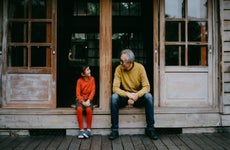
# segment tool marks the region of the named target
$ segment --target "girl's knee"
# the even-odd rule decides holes
[[[86,113],[88,114],[92,114],[92,110],[89,106],[87,109],[86,107]]]
[[[78,106],[76,110],[77,113],[82,113],[83,112],[83,108],[79,106]]]

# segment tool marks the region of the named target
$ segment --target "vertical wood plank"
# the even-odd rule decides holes
[[[154,94],[154,106],[158,106],[160,102],[159,101],[159,91],[160,87],[159,84],[160,86],[159,77],[159,50],[160,52],[159,45],[159,35],[158,37],[159,32],[157,31],[159,31],[158,22],[158,0],[154,0],[153,5],[153,18],[154,16],[153,21],[153,44],[154,42],[153,49],[154,53],[153,51],[154,56],[153,54],[154,59],[152,60],[154,60],[153,65],[154,63],[154,75],[153,80],[154,84],[153,82],[154,88],[153,86],[154,90],[153,92]]]
[[[100,0],[100,93],[99,91],[100,97],[100,108],[104,110],[109,110],[109,100],[111,95],[112,77],[112,0]]]

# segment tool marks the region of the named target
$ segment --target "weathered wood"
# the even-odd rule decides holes
[[[134,149],[133,143],[130,138],[130,136],[126,135],[124,136],[122,136],[121,139],[122,142],[124,146],[123,145],[124,149],[130,150]]]
[[[207,137],[205,134],[200,134],[199,137],[200,135],[200,139],[201,137],[203,141],[209,145],[211,146],[209,147],[212,147],[214,149],[219,149],[217,150],[225,149],[220,145],[219,145],[214,141],[213,141],[208,138]]]
[[[224,21],[223,30],[230,30],[230,21],[229,20],[225,20],[227,21]]]
[[[81,140],[80,149],[81,150],[89,150],[91,147],[91,140]],[[92,144],[92,146],[93,146],[93,145]]]
[[[168,149],[164,143],[163,142],[160,136],[158,139],[158,140],[153,141],[153,142],[157,149]]]
[[[42,136],[42,140],[41,143],[37,146],[36,150],[43,150],[47,148],[45,147],[49,147],[48,146],[54,138],[54,136]]]
[[[229,9],[230,7],[230,1],[228,0],[223,0],[223,9]]]
[[[224,106],[223,104],[223,114],[230,114],[230,105],[229,104],[225,104]],[[229,119],[226,123],[226,120],[225,123],[223,119],[222,122],[222,124],[226,126],[228,122],[228,127],[229,125]]]
[[[56,20],[57,12],[57,0],[47,0],[46,5],[46,14],[45,18],[37,18],[36,21],[32,17],[26,18],[16,17],[10,16],[8,8],[9,2],[5,0],[3,2],[3,26],[2,51],[3,61],[2,76],[3,80],[2,85],[2,91],[3,107],[10,108],[52,108],[56,107],[56,54],[55,56],[56,48],[56,28],[57,24]],[[31,39],[31,25],[27,25],[29,29],[25,30],[23,29],[24,34],[19,38],[24,39],[28,40],[16,41],[8,40],[6,39],[11,39],[12,31],[8,29],[9,19],[11,23],[19,22],[23,22],[28,24],[35,21],[37,23],[47,23],[46,33],[45,37],[47,41],[34,43]],[[32,47],[44,46],[49,47],[46,54],[48,55],[46,60],[47,66],[40,67],[36,67],[32,65],[33,60],[31,55]],[[11,66],[10,63],[12,61],[7,59],[12,57],[8,50],[9,46],[19,47],[23,46],[27,48],[27,54],[22,59],[24,66]],[[28,9],[28,13],[26,17],[31,16],[32,9]],[[49,22],[44,21],[44,19],[49,19]],[[51,50],[54,52],[51,54]]]
[[[78,150],[80,146],[81,140],[79,139],[75,136],[75,138],[74,136],[69,146],[69,150]]]
[[[230,143],[229,138],[225,138],[225,137],[218,134],[212,134],[214,135],[207,134],[209,135],[205,135],[209,137],[207,138],[209,138],[217,144],[222,146],[223,148],[228,149],[230,147]]]
[[[68,136],[67,136],[65,137],[64,137],[60,145],[57,149],[57,150],[61,150],[68,149],[69,146],[72,140],[72,137]]]
[[[230,63],[224,63],[223,66],[223,71],[225,72],[224,77],[227,76],[225,77],[229,77],[230,75],[229,76],[230,72]],[[227,55],[226,57],[228,57]],[[229,56],[230,58],[230,55]],[[226,59],[225,58],[225,60],[226,60]],[[228,75],[228,73],[229,73],[229,74]],[[229,79],[229,81],[230,81],[230,80]]]
[[[191,149],[200,150],[202,150],[195,142],[191,140],[189,136],[191,134],[184,134],[182,135],[178,135],[178,136],[181,140],[183,142]]]
[[[74,114],[75,116],[75,109],[71,108],[65,108],[47,109],[43,108],[39,109],[36,108],[32,109],[17,109],[12,108],[8,109],[0,109],[0,115],[37,115],[35,114],[42,115],[67,115],[71,114],[72,115]],[[185,113],[189,113],[187,114],[196,113],[194,114],[199,113],[212,113],[214,110],[217,114],[218,110],[211,108],[204,108],[200,109],[196,108],[190,108],[166,107],[154,107],[155,114],[175,114],[180,113],[178,114]],[[145,112],[144,108],[138,108],[132,107],[134,108],[124,108],[119,110],[119,114],[122,115],[130,115],[128,114],[136,115],[140,115],[145,114]],[[104,111],[99,108],[100,109],[96,108],[93,110],[93,114],[110,115],[110,111]]]
[[[140,136],[136,135],[135,135],[131,137],[131,139],[133,143],[134,149],[141,150],[145,149],[145,148],[140,138]]]
[[[212,148],[212,147],[205,143],[201,137],[197,134],[193,134],[195,135],[191,135],[190,138],[191,139],[198,145],[199,145],[199,147],[203,148],[201,149],[211,150]]]
[[[229,94],[230,90],[230,82],[225,82],[224,85],[224,90],[223,88],[224,92],[228,92]]]
[[[222,37],[223,41],[230,41],[230,32],[229,31],[225,31],[225,35],[224,33]],[[230,15],[230,10],[229,13]],[[228,16],[230,16],[229,14]]]
[[[228,54],[226,53],[230,51],[230,42],[223,42],[223,46],[222,44],[223,48],[223,50],[222,50],[224,55]]]
[[[180,149],[186,150],[191,149],[176,135],[169,135],[170,140],[174,142],[172,143],[176,143],[174,144]]]
[[[4,138],[0,139],[1,140],[0,145],[0,149],[4,149],[8,147],[8,145],[11,145],[12,141],[13,141],[17,138],[16,137],[6,136],[8,137],[4,136]],[[6,137],[6,138],[5,139],[5,137]]]
[[[23,149],[25,150],[30,150],[38,148],[37,147],[40,143],[42,139],[42,137],[38,137],[40,136],[36,137],[32,137],[31,140],[31,142],[27,145],[29,146],[25,146],[27,147]]]
[[[163,136],[159,138],[161,139],[161,141],[169,148],[167,149],[179,150],[179,148],[172,142],[168,136]]]
[[[223,99],[224,99],[223,103],[224,105],[229,104],[230,104],[230,93],[225,93]]]
[[[141,140],[143,144],[144,145],[146,150],[150,150],[157,149],[154,143],[152,141],[154,140],[152,140],[148,137],[144,135],[140,135]]]
[[[16,137],[16,139],[11,142],[11,143],[7,145],[8,146],[2,149],[6,150],[10,150],[15,149],[18,145],[24,141],[26,137]],[[0,145],[1,145],[1,144],[0,143]]]
[[[223,126],[229,126],[230,122],[230,115],[221,115],[222,125]],[[230,106],[226,106],[225,105],[226,109],[229,109],[225,111],[230,113]]]
[[[230,73],[229,72],[225,72],[223,76],[223,83],[228,83],[230,80]],[[225,86],[225,85],[224,84],[224,86]]]
[[[161,91],[162,95],[161,106],[174,107],[195,107],[197,108],[202,107],[206,107],[210,106],[210,108],[213,104],[212,100],[209,96],[209,89],[211,84],[208,77],[207,72],[203,72],[179,73],[169,72],[171,73],[164,73],[164,78],[162,75],[162,87],[163,85],[165,90]]]
[[[108,138],[108,136],[102,136],[102,140],[101,145],[102,143],[101,149],[104,150],[112,150],[112,143]]]
[[[25,137],[24,142],[20,143],[16,148],[15,146],[15,150],[23,150],[24,149],[33,141],[31,137],[30,139],[29,135],[28,137]]]
[[[123,149],[121,138],[118,138],[112,141],[112,149],[116,149],[119,150]]]
[[[76,121],[76,115],[44,115],[46,116],[40,115],[1,115],[0,128],[15,129],[15,128],[26,129],[40,129],[44,128],[63,129],[77,129],[78,125]],[[156,124],[154,125],[157,127],[208,127],[212,126],[214,127],[218,125],[220,121],[219,114],[156,114],[155,117]],[[141,129],[145,128],[146,123],[145,119],[145,115],[120,115],[119,120],[120,118],[120,129]],[[110,122],[110,115],[93,115],[93,126],[92,124],[93,129],[109,129],[111,125]]]
[[[108,140],[108,136],[103,136],[99,135],[93,136],[89,139],[79,139],[75,136],[65,136],[67,137],[59,136],[31,136],[33,137],[28,136],[24,137],[24,136],[15,137],[5,136],[0,136],[0,147],[5,150],[12,149],[28,149],[32,150],[49,149],[60,149],[65,150],[69,149],[76,150],[80,149],[103,150],[108,150],[117,149],[121,150],[138,149],[144,150],[157,149],[161,150],[162,149],[194,149],[198,150],[205,149],[229,149],[230,143],[230,137],[229,133],[214,133],[212,134],[165,134],[159,135],[159,140],[150,140],[147,136],[143,135],[132,135],[134,136],[127,135],[123,135],[116,139],[112,141]],[[15,141],[18,144],[14,144]]]
[[[103,110],[109,110],[109,100],[111,95],[112,79],[112,29],[112,0],[100,0],[100,90],[99,94],[100,96],[100,108]]]
[[[223,17],[225,20],[229,20],[230,19],[230,15],[228,14],[230,14],[230,10],[228,10],[229,8],[223,11]]]
[[[91,150],[101,150],[101,147],[105,146],[103,145],[102,144],[102,137],[98,135],[94,135],[96,136],[91,137],[91,141],[93,141],[91,143],[92,147],[91,145]]]
[[[56,149],[54,150],[58,149],[59,145],[60,147],[60,144],[64,137],[62,136],[56,136],[51,142],[46,149],[49,150],[53,150]]]

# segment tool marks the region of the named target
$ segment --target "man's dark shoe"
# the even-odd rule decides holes
[[[113,140],[119,137],[119,135],[118,131],[112,131],[109,136],[109,139],[112,140]]]
[[[155,132],[154,130],[145,130],[145,134],[151,139],[156,140],[158,139],[158,137]]]

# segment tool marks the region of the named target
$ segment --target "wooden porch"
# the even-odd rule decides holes
[[[230,133],[213,133],[211,134],[160,134],[158,140],[152,140],[144,135],[123,135],[113,141],[110,141],[107,136],[98,135],[94,135],[89,139],[79,139],[75,136],[63,136],[59,135],[55,136],[52,135],[48,136],[0,136],[0,149],[29,150],[42,150],[46,149],[47,150],[51,149],[64,150],[68,149],[69,150],[76,150],[80,149],[93,150],[126,150],[131,149],[129,150],[137,149],[141,150],[164,149],[174,150],[181,149],[187,150],[192,149],[200,150],[203,149],[209,150],[207,149],[230,150]]]
[[[0,108],[0,133],[3,133],[21,135],[20,132],[21,131],[25,132],[21,134],[29,135],[29,131],[32,129],[61,129],[66,131],[66,135],[76,135],[78,131],[78,125],[76,121],[75,109],[73,108],[39,109],[33,108],[35,109],[20,109],[6,108],[8,109]],[[181,133],[210,133],[219,132],[218,129],[224,127],[229,127],[229,115],[225,115],[221,114],[217,111],[209,110],[209,108],[205,109],[205,108],[199,111],[195,111],[191,109],[179,108],[171,109],[173,108],[161,108],[155,107],[155,127],[160,129],[165,128],[177,128],[181,129]],[[120,110],[119,114],[119,120],[120,130],[122,135],[129,134],[129,135],[142,134],[144,133],[145,123],[145,114],[144,109],[128,107]],[[105,135],[109,134],[111,125],[110,122],[110,110],[100,110],[100,108],[95,108],[93,112],[93,135]],[[19,133],[14,133],[14,130],[19,130]]]

